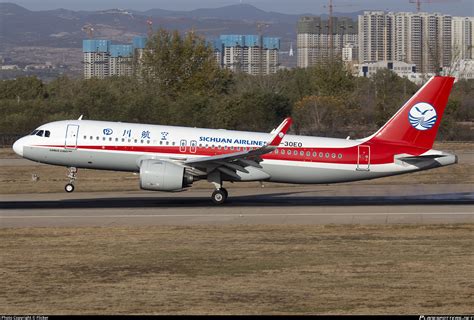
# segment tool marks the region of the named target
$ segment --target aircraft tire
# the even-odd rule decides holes
[[[227,196],[227,192],[222,191],[222,189],[218,189],[220,190],[215,190],[212,194],[211,198],[213,202],[213,203],[218,205],[223,204],[226,200]]]
[[[225,199],[229,198],[228,197],[228,191],[224,188],[219,189],[224,192],[225,196]]]
[[[64,189],[65,189],[66,192],[69,193],[73,192],[75,188],[73,184],[69,183],[70,184],[66,184]]]

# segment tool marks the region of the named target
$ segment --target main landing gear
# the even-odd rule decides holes
[[[214,170],[208,174],[207,180],[213,184],[215,186],[216,190],[212,193],[211,198],[211,199],[213,203],[218,205],[222,204],[226,201],[228,197],[228,193],[226,189],[222,187],[224,186],[223,185],[220,172],[216,170]]]
[[[226,189],[225,188],[221,188],[216,190],[212,193],[212,194],[211,198],[214,204],[221,204],[225,202],[228,196],[228,193]]]
[[[69,179],[69,183],[65,185],[65,188],[64,188],[67,193],[70,193],[74,191],[75,187],[74,188],[74,183],[77,178],[77,172],[78,172],[77,168],[73,167],[68,167],[68,172],[67,176]]]

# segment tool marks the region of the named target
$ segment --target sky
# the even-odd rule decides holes
[[[119,8],[139,10],[143,11],[149,9],[156,8],[185,11],[201,8],[212,8],[241,3],[248,3],[266,11],[272,11],[284,13],[295,14],[307,13],[318,14],[326,12],[325,4],[329,2],[326,0],[198,0],[120,0],[14,0],[0,0],[0,1],[11,2],[18,4],[32,10],[46,10],[60,8],[75,10],[95,10],[115,8]],[[414,11],[416,7],[415,4],[409,3],[412,0],[334,0],[334,11],[339,12],[352,12],[362,10]],[[431,0],[433,3],[422,4],[422,11],[433,12],[439,12],[453,15],[470,16],[474,16],[474,0]],[[421,0],[426,2],[430,0]]]

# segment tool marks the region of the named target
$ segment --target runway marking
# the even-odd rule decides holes
[[[297,216],[372,216],[395,215],[449,215],[453,216],[460,215],[474,215],[474,212],[458,212],[454,213],[448,212],[435,212],[431,213],[427,212],[424,213],[414,212],[399,213],[381,212],[375,213],[317,213],[313,214],[309,213],[293,214],[276,213],[262,214],[203,214],[198,215],[186,214],[179,214],[175,215],[171,214],[161,215],[100,215],[62,216],[43,215],[39,216],[0,216],[0,219],[29,219],[34,218],[38,219],[45,218],[168,218],[173,217],[180,218],[203,217],[257,217],[280,216],[286,216],[290,217]]]

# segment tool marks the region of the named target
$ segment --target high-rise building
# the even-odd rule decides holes
[[[102,79],[109,75],[109,60],[110,40],[83,40],[83,48],[84,78],[87,79],[94,77]]]
[[[143,52],[146,42],[146,37],[134,37],[132,45],[113,45],[110,40],[103,40],[93,39],[83,40],[83,48],[84,78],[89,79],[94,77],[102,79],[111,76],[131,76],[134,72],[134,60],[136,57],[139,62],[143,56]]]
[[[279,61],[280,39],[273,37],[263,37],[256,35],[221,35],[219,39],[214,42],[214,46],[216,61],[222,68],[226,68],[236,72],[243,72],[254,75],[276,73],[279,66]]]
[[[452,56],[451,47],[451,32],[452,16],[435,13],[415,13],[403,12],[397,13],[378,11],[367,11],[359,17],[359,63],[382,61],[402,61],[415,64],[418,72],[425,73],[437,72],[442,68],[450,65]]]
[[[474,43],[474,17],[452,17],[452,53],[453,59],[474,59],[474,51],[473,47]]]
[[[359,63],[378,61],[388,61],[393,60],[394,50],[394,43],[393,39],[394,29],[394,17],[392,13],[386,13],[382,11],[366,11],[363,15],[359,15],[358,19]]]
[[[131,76],[133,73],[133,45],[110,45],[109,68],[109,76]]]
[[[395,25],[394,32],[395,46],[395,55],[394,60],[416,64],[418,72],[425,73],[437,72],[444,67],[451,65],[451,16],[437,13],[409,13],[401,12],[395,14]]]
[[[343,48],[350,46],[353,48],[358,45],[357,23],[349,18],[333,17],[330,30],[329,20],[325,20],[320,17],[301,17],[298,22],[297,31],[297,63],[298,67],[304,68],[315,65],[319,63],[323,63],[329,59],[334,58],[340,59],[342,56]]]

